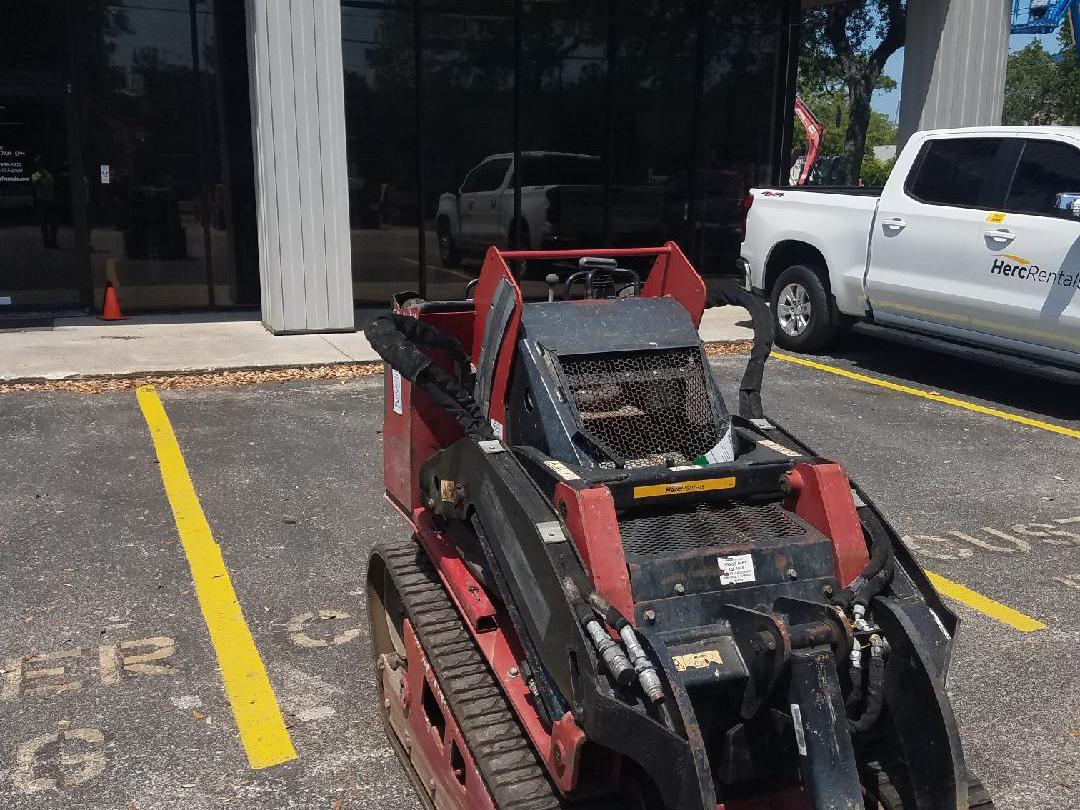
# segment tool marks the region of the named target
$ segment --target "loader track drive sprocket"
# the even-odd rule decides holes
[[[376,543],[368,564],[368,598],[377,687],[388,735],[424,806],[436,808],[628,808],[632,810],[937,809],[993,806],[967,771],[945,682],[957,621],[883,516],[837,464],[823,458],[763,413],[759,389],[772,340],[770,316],[760,301],[734,286],[710,292],[675,243],[658,248],[535,252],[488,250],[479,277],[458,301],[429,301],[405,293],[364,331],[386,364],[383,441],[386,497],[412,527],[402,541]],[[755,343],[732,411],[725,404],[696,329],[707,306],[744,305],[755,323]],[[549,300],[525,303],[517,280],[525,263],[564,270],[548,276]]]

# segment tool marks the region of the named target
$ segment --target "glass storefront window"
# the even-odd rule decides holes
[[[655,245],[674,238],[706,273],[732,273],[738,252],[743,197],[750,185],[779,181],[788,103],[794,96],[787,69],[791,55],[786,30],[799,11],[796,0],[748,4],[730,0],[397,0],[342,0],[350,174],[354,281],[357,299],[384,303],[394,291],[426,285],[429,298],[458,297],[465,282],[475,276],[487,246],[541,248]],[[417,220],[388,223],[383,200],[393,188],[414,188]],[[522,267],[526,296],[544,296],[546,267]]]
[[[155,4],[106,4],[100,26],[83,54],[81,119],[85,128],[84,144],[91,264],[96,298],[109,280],[120,287],[126,305],[139,308],[190,306],[198,307],[210,304],[200,162],[201,97],[193,68],[192,30],[188,0],[155,0]]]
[[[349,203],[354,297],[358,300],[385,303],[396,292],[416,288],[420,272],[418,228],[420,222],[417,175],[417,149],[414,16],[411,3],[348,1],[342,3],[342,26]]]
[[[701,112],[703,130],[693,190],[699,225],[695,236],[683,236],[704,272],[728,271],[739,256],[744,215],[743,200],[750,187],[775,183],[783,153],[782,144],[784,121],[791,116],[788,92],[783,80],[787,61],[784,36],[785,20],[778,17],[779,3],[746,4],[737,0],[710,0],[712,8],[705,31]]]
[[[613,85],[613,180],[611,210],[611,240],[615,245],[656,244],[673,238],[686,248],[696,220],[687,188],[694,169],[694,129],[697,100],[697,72],[695,68],[702,20],[696,15],[699,3],[658,0],[628,0],[630,5],[613,21],[614,29],[612,55],[615,78]]]
[[[76,154],[72,126],[74,108],[66,87],[67,65],[64,59],[67,23],[62,2],[33,0],[7,0],[0,5],[0,296],[11,297],[16,311],[64,310],[89,304],[89,293],[79,259],[75,201],[80,191],[73,160]]]
[[[11,295],[18,307],[100,307],[106,283],[117,285],[126,311],[230,305],[238,301],[235,258],[242,254],[234,232],[254,227],[253,205],[238,215],[226,167],[230,156],[252,151],[247,109],[246,68],[243,46],[242,8],[215,0],[103,0],[10,0],[0,5],[0,152],[25,153],[7,167],[14,179],[0,185],[0,295]],[[217,40],[218,20],[232,21],[225,47]],[[243,254],[246,278],[257,271],[257,255]],[[226,111],[220,97],[224,86],[235,110]],[[230,66],[223,72],[217,57],[230,52]],[[40,230],[40,240],[28,239],[29,230]]]
[[[63,96],[44,93],[37,95],[0,90],[0,295],[10,296],[17,310],[60,310],[83,305],[86,293],[78,272],[77,241],[73,215],[73,182],[66,102]]]
[[[466,283],[478,274],[486,247],[492,244],[507,245],[514,203],[513,175],[511,169],[513,152],[514,64],[514,3],[510,0],[421,2],[421,125],[423,186],[422,210],[427,262],[427,295],[433,298],[461,298]]]

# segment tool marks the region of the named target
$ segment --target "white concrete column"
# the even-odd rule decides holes
[[[263,324],[274,334],[354,330],[346,156],[342,52],[339,0],[245,0],[253,143],[255,164]]]
[[[1001,123],[1009,42],[1010,0],[909,0],[898,142],[901,147],[913,133],[921,130],[970,126],[997,125]]]

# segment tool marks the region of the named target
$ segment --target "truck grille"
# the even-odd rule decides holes
[[[670,462],[687,464],[716,445],[720,439],[715,412],[706,387],[705,374],[699,347],[681,349],[563,357],[559,359],[584,426],[589,433],[609,447],[631,467],[658,465]]]
[[[801,520],[777,503],[754,504],[730,500],[722,505],[700,504],[684,510],[645,513],[620,520],[619,527],[625,553],[643,556],[653,556],[710,547],[720,547],[807,536],[807,527]]]

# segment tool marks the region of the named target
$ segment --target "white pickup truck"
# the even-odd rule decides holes
[[[905,146],[884,189],[781,188],[753,190],[741,257],[747,287],[771,301],[778,343],[785,348],[808,351],[824,348],[843,327],[1074,381],[1080,368],[1080,127],[996,127],[920,132]]]
[[[548,249],[593,247],[604,240],[605,174],[602,160],[594,155],[540,151],[522,152],[523,165],[518,245],[522,249]],[[482,258],[491,245],[503,248],[510,246],[514,225],[514,200],[515,170],[513,154],[490,155],[468,173],[458,191],[440,195],[436,223],[441,264],[456,267],[464,257]],[[664,241],[664,189],[658,186],[612,185],[608,241],[613,245],[657,244]]]

